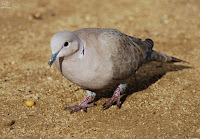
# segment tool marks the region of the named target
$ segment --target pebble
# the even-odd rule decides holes
[[[15,124],[15,121],[13,120],[9,121],[4,125],[8,126],[11,126]]]
[[[39,98],[39,96],[34,96],[34,99],[38,100]]]
[[[35,103],[35,102],[31,100],[26,100],[28,101],[25,101],[26,106],[29,106],[30,107],[34,105]]]
[[[41,20],[42,19],[42,15],[39,13],[32,13],[28,18],[30,19],[28,20],[34,20],[32,19]]]

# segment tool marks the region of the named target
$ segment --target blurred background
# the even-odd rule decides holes
[[[200,91],[199,87],[200,75],[200,0],[194,0],[117,0],[62,0],[58,1],[54,0],[50,1],[44,0],[1,0],[0,3],[0,106],[0,134],[2,138],[71,138],[200,138],[200,122],[199,118],[200,108]],[[63,111],[64,107],[78,104],[86,95],[82,89],[68,81],[60,74],[54,66],[51,69],[48,64],[51,54],[49,43],[53,34],[62,30],[67,30],[72,31],[83,28],[92,28],[90,27],[107,28],[115,28],[126,34],[142,39],[149,38],[153,39],[155,44],[153,49],[187,61],[190,63],[167,64],[161,65],[156,63],[145,65],[138,71],[137,80],[132,83],[133,88],[126,98],[120,110],[115,105],[106,110],[102,110],[102,105],[109,98],[103,98],[98,101],[96,107],[89,108],[87,113],[81,111],[70,116],[69,111]],[[33,100],[36,104],[30,108],[25,105],[25,100]]]

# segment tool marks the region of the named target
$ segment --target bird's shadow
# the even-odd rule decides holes
[[[164,63],[152,62],[146,64],[141,67],[140,68],[134,76],[133,79],[128,85],[127,89],[126,89],[124,94],[121,98],[120,100],[122,105],[128,96],[132,94],[146,89],[151,85],[158,81],[160,79],[168,72],[178,71],[180,70],[192,68],[193,67],[181,65],[177,65],[173,63]],[[105,90],[102,91],[97,93],[95,98],[94,101],[95,102],[102,98],[111,98],[114,91],[115,91],[114,87],[113,89]],[[115,105],[116,103],[112,104]]]

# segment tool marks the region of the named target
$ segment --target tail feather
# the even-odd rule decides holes
[[[170,57],[172,58],[171,62],[184,62],[188,63],[188,62],[174,57]]]
[[[153,40],[152,40],[148,38],[144,41],[147,42],[151,45],[151,49],[153,49],[154,44]]]
[[[147,62],[151,61],[166,62],[184,62],[189,63],[185,61],[171,56],[169,56],[163,53],[152,50],[154,45],[154,42],[150,39],[149,38],[147,39],[144,41],[143,40],[144,47],[143,45],[143,50],[146,51],[146,60]]]
[[[152,50],[154,45],[154,44],[153,40],[149,39],[145,39],[147,40],[143,41],[144,46],[148,48],[148,51]]]
[[[185,61],[171,56],[169,56],[160,52],[152,51],[151,56],[152,61],[167,62],[187,62]]]

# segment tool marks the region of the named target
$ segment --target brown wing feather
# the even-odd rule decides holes
[[[124,34],[116,30],[112,29],[105,31],[101,34],[104,39],[105,40],[111,52],[111,59],[113,62],[113,79],[118,80],[123,80],[129,78],[141,65],[145,60],[146,50],[144,49],[147,49],[142,42],[141,39],[134,38]]]

